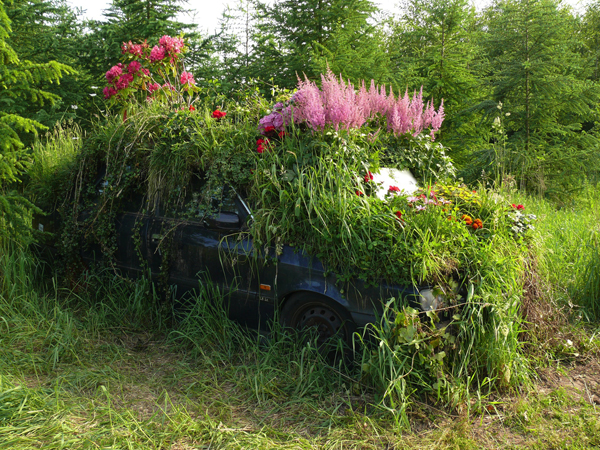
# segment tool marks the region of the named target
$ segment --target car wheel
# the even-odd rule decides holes
[[[356,327],[349,314],[345,309],[327,298],[311,293],[300,293],[294,295],[285,303],[280,315],[280,321],[283,327],[292,329],[300,332],[314,330],[317,335],[317,345],[321,348],[326,344],[331,342],[332,338],[338,338],[342,340],[344,344],[351,345],[353,332],[355,331]]]

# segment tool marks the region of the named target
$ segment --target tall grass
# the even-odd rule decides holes
[[[599,244],[600,202],[600,192],[595,185],[588,185],[581,193],[567,205],[559,207],[554,203],[532,196],[519,195],[518,200],[525,205],[528,211],[537,215],[536,232],[532,245],[537,256],[541,276],[546,280],[549,293],[559,306],[564,306],[573,312],[574,316],[590,321],[597,321],[600,317],[600,248]]]

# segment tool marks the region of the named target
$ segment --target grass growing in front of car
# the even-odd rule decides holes
[[[600,389],[597,357],[600,347],[597,330],[586,333],[589,348],[585,354],[567,356],[558,350],[553,354],[564,359],[559,369],[543,369],[533,387],[523,386],[517,391],[471,398],[447,409],[414,396],[406,409],[407,424],[401,423],[381,405],[381,393],[362,383],[357,366],[331,365],[311,346],[278,334],[268,339],[231,322],[214,300],[220,294],[209,286],[202,290],[192,311],[174,327],[169,310],[159,307],[152,309],[137,307],[147,295],[144,283],[137,286],[118,278],[105,285],[102,297],[93,289],[78,291],[43,289],[37,276],[43,268],[40,262],[21,250],[7,249],[0,257],[0,271],[3,275],[0,306],[0,448],[22,449],[39,448],[269,448],[426,448],[592,448],[600,445],[599,406],[591,399]]]

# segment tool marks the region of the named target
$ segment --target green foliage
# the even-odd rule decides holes
[[[481,169],[494,173],[499,165],[501,173],[511,173],[523,187],[556,197],[569,193],[581,187],[584,174],[594,174],[597,170],[595,154],[599,142],[594,134],[582,130],[582,124],[595,120],[595,109],[600,92],[595,84],[585,80],[584,62],[577,50],[577,34],[574,20],[568,11],[552,0],[497,1],[487,10],[488,26],[484,43],[489,60],[489,79],[494,90],[493,101],[487,100],[480,104],[480,108],[486,111],[491,119],[497,117],[499,103],[503,114],[502,121],[507,134],[507,154],[505,159],[498,160],[490,153],[493,163]]]
[[[471,105],[481,93],[482,82],[477,72],[479,52],[475,8],[465,0],[456,0],[444,2],[436,0],[412,0],[404,3],[402,17],[393,24],[393,32],[389,39],[389,50],[398,85],[403,90],[407,86],[423,86],[424,97],[428,98],[433,97],[437,103],[443,98],[446,117],[440,135],[441,141],[450,146],[453,153],[464,153],[467,141],[482,137],[476,126],[477,117],[472,115],[466,116],[459,114]]]
[[[378,43],[373,37],[378,35],[367,21],[375,10],[374,4],[367,0],[340,1],[304,0],[299,1],[281,0],[271,6],[259,3],[257,5],[261,20],[257,26],[259,33],[254,37],[255,45],[252,57],[253,75],[272,82],[281,87],[291,88],[295,86],[297,78],[305,75],[312,79],[316,78],[323,70],[329,60],[334,67],[341,68],[345,76],[369,77],[374,74],[374,78],[386,81],[388,74],[384,60],[386,59]],[[344,63],[352,59],[352,67],[345,67]]]

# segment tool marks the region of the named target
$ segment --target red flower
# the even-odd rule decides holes
[[[280,137],[278,138],[282,138],[286,135],[285,131],[280,131],[282,132],[279,132],[278,136]]]
[[[402,213],[401,211],[397,211],[394,213],[399,220],[402,220]]]
[[[259,139],[256,141],[257,147],[257,152],[260,154],[262,154],[266,148],[266,145],[268,145],[269,141],[268,139]]]
[[[273,126],[267,126],[264,128],[264,132],[267,133],[271,132],[275,130],[275,127]]]
[[[194,111],[196,110],[194,106],[192,105],[190,105],[189,110],[190,111]]]
[[[218,120],[226,116],[227,113],[219,110],[218,109],[214,111],[213,110],[212,117]]]
[[[512,204],[512,208],[519,210],[523,210],[524,208],[525,207],[521,204],[518,205]]]
[[[388,192],[400,192],[400,188],[396,186],[391,186],[388,188]]]
[[[362,196],[365,194],[361,191],[357,190],[355,191],[357,196]]]
[[[364,182],[367,183],[373,180],[373,175],[369,170],[366,175],[364,177]]]

